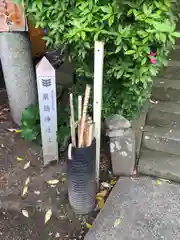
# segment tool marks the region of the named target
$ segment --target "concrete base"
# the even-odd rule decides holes
[[[180,193],[180,187],[176,184],[170,184],[166,182],[163,182],[159,185],[156,180],[150,178],[130,179],[126,178],[124,179],[119,179],[116,185],[113,189],[104,207],[93,224],[93,226],[84,238],[86,240],[159,240],[172,240],[180,240],[180,203],[179,199]]]
[[[31,49],[29,39],[26,33],[8,32],[2,32],[0,35],[0,57],[7,91],[9,102],[10,107],[13,119],[19,126],[20,124],[22,111],[31,104],[36,104],[36,94],[37,96],[36,90],[35,75],[33,66],[32,62]]]

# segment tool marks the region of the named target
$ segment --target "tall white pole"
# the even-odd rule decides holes
[[[101,137],[101,118],[102,100],[102,96],[103,76],[103,70],[104,50],[104,44],[103,42],[95,41],[94,52],[94,95],[93,112],[93,116],[95,125],[95,129],[96,147],[96,179],[98,187],[99,185],[99,177],[100,161],[100,157]]]

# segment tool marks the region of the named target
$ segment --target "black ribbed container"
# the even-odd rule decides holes
[[[96,144],[95,139],[90,147],[80,148],[72,148],[72,159],[68,160],[67,168],[68,176],[68,195],[70,204],[76,214],[87,214],[93,210],[95,206],[96,192],[96,179],[95,175],[96,169],[95,164],[96,166],[95,158],[96,160]]]

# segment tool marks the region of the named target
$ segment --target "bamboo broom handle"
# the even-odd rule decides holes
[[[85,95],[84,99],[83,110],[81,123],[80,130],[79,145],[80,148],[82,145],[83,140],[83,136],[85,124],[87,111],[88,105],[90,94],[90,89],[91,89],[89,85],[86,85]]]
[[[91,146],[93,138],[93,124],[92,121],[89,125],[88,134],[87,146]]]
[[[83,143],[86,147],[87,145],[88,133],[89,125],[87,119],[86,120],[84,130],[83,139]]]
[[[76,147],[76,143],[75,132],[75,127],[74,116],[74,112],[73,99],[73,95],[71,92],[70,97],[70,112],[71,116],[70,121],[71,127],[72,143],[73,147]]]
[[[82,111],[82,96],[78,96],[78,121],[82,120],[81,119]]]

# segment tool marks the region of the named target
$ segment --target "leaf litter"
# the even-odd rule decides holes
[[[57,179],[54,179],[52,180],[45,181],[50,185],[55,185],[59,183],[59,180]]]
[[[22,193],[23,198],[27,193],[28,191],[28,185],[30,181],[30,177],[26,177],[28,178],[26,179]]]
[[[163,184],[162,183],[162,182],[159,178],[157,181],[158,186],[159,185]]]
[[[25,180],[25,185],[28,185],[30,181],[30,177],[27,177],[26,182]]]
[[[90,229],[92,228],[92,224],[90,224],[86,222],[86,226],[89,230]]]
[[[17,157],[17,161],[19,162],[23,161],[23,158],[19,157]]]
[[[27,210],[23,209],[22,212],[23,215],[28,218],[29,216],[29,214]]]
[[[10,131],[8,132],[13,132],[20,133],[22,131],[19,129],[10,128],[6,130]]]
[[[52,214],[52,210],[50,209],[49,208],[46,212],[45,217],[45,222],[44,220],[45,224],[51,219]]]
[[[26,184],[23,189],[22,194],[23,197],[27,194],[28,190],[28,186]]]
[[[117,227],[120,223],[121,221],[119,217],[118,219],[116,219],[114,223],[114,227]]]
[[[28,161],[24,166],[24,170],[25,170],[30,167],[30,161]]]

